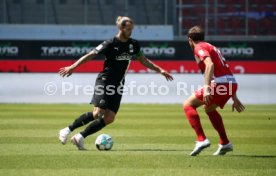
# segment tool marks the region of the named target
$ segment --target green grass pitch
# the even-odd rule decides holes
[[[108,126],[98,133],[88,137],[85,141],[88,151],[78,151],[69,141],[66,145],[62,145],[58,142],[57,135],[58,131],[69,124],[82,113],[91,110],[90,105],[78,104],[0,104],[0,176],[30,176],[34,175],[41,176],[83,176],[91,175],[96,176],[110,175],[127,176],[147,175],[152,176],[181,176],[185,175],[190,176],[216,176],[220,175],[227,176],[257,176],[276,175],[276,105],[247,105],[245,112],[240,114],[231,112],[231,106],[227,106],[221,111],[229,137],[234,146],[234,151],[224,156],[215,157],[211,155],[217,148],[218,136],[201,107],[200,111],[201,119],[206,134],[212,143],[211,147],[203,151],[198,157],[190,157],[189,154],[194,147],[195,135],[184,115],[181,105],[135,104],[122,105],[114,123]],[[102,133],[107,133],[113,137],[114,145],[112,151],[98,151],[94,144],[96,136]],[[82,129],[75,130],[74,134]]]

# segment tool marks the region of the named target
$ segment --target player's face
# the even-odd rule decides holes
[[[193,51],[194,48],[194,44],[193,41],[189,36],[188,40],[189,44]]]
[[[123,37],[127,39],[131,36],[133,28],[133,24],[128,22],[127,22],[125,27],[123,28],[122,29],[122,33]]]

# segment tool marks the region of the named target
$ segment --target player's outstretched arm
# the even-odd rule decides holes
[[[168,81],[172,81],[173,79],[173,77],[166,71],[157,65],[152,62],[147,58],[143,55],[142,55],[138,57],[137,57],[141,64],[150,69],[162,74],[166,79]]]
[[[65,76],[69,77],[78,66],[92,59],[97,55],[94,50],[92,51],[87,54],[83,56],[79,59],[73,64],[69,66],[60,68],[59,72],[60,76],[64,77]]]
[[[236,111],[240,113],[240,112],[244,111],[245,107],[240,101],[235,93],[232,97],[233,103],[232,107],[232,111],[236,110]]]

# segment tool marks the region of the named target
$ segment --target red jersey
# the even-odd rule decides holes
[[[229,67],[221,53],[216,47],[206,42],[201,42],[197,44],[194,49],[194,53],[196,61],[199,67],[204,74],[205,70],[205,66],[204,62],[203,62],[206,57],[210,57],[214,65],[214,76],[215,78],[227,75],[233,75]]]

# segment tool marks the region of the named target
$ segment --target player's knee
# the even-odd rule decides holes
[[[104,119],[106,125],[113,123],[115,119],[115,117],[116,116],[109,114],[105,116]]]
[[[215,105],[213,106],[204,106],[205,113],[210,113],[216,111],[217,106]]]
[[[205,113],[207,114],[215,111],[215,109],[205,109]]]
[[[186,99],[183,103],[183,107],[184,111],[186,108],[191,106],[191,103],[187,100]]]
[[[93,111],[93,116],[95,119],[102,118],[104,114],[104,111],[99,110],[101,109],[97,109]]]

